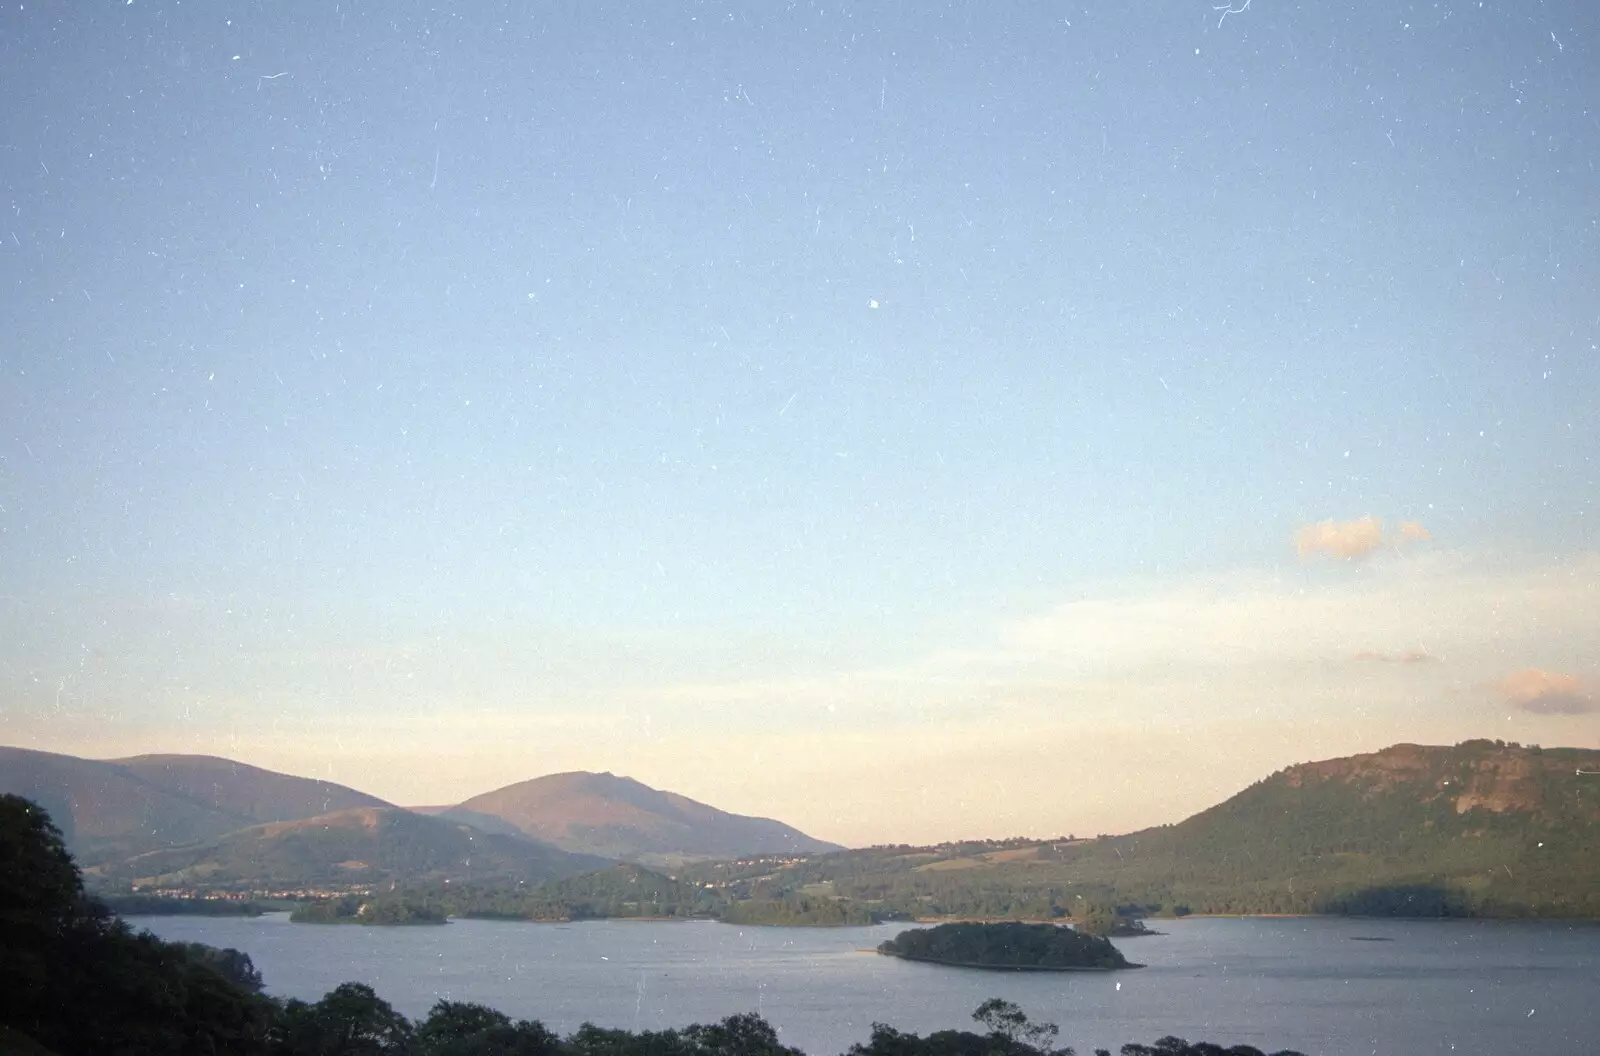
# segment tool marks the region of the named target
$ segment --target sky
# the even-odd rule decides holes
[[[606,769],[847,844],[1120,831],[1180,820],[1290,763],[1472,737],[1600,748],[1600,9],[1587,2],[990,4],[30,1],[0,11],[0,741],[80,756],[197,751],[348,784],[402,804],[445,803],[548,772]]]

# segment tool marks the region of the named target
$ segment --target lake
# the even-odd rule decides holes
[[[367,982],[404,1014],[420,1017],[439,998],[486,1003],[518,1018],[536,1018],[564,1035],[585,1021],[631,1029],[679,1026],[757,1010],[778,1028],[783,1041],[816,1056],[835,1056],[867,1036],[874,1020],[916,1032],[971,1027],[970,1012],[991,995],[1017,1002],[1031,1018],[1061,1025],[1060,1041],[1084,1052],[1167,1035],[1329,1056],[1591,1052],[1600,1032],[1600,927],[1589,923],[1355,920],[1336,918],[1189,919],[1154,923],[1165,934],[1116,942],[1143,970],[1113,973],[993,973],[913,963],[866,953],[905,925],[833,929],[753,928],[702,922],[601,921],[562,925],[457,920],[443,927],[382,928],[291,925],[284,914],[257,918],[151,917],[133,921],[165,938],[241,948],[251,956],[273,994],[314,999],[347,979]]]

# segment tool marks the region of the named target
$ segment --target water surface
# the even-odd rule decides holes
[[[1600,1029],[1600,928],[1592,924],[1318,919],[1197,919],[1158,922],[1162,935],[1117,942],[1143,970],[1109,973],[991,973],[915,963],[865,953],[904,925],[831,929],[760,928],[704,923],[608,921],[557,925],[457,920],[444,927],[385,928],[291,925],[283,914],[254,918],[145,917],[137,922],[164,937],[239,948],[250,954],[274,994],[314,999],[344,980],[366,981],[407,1016],[423,1015],[438,998],[480,1002],[567,1033],[585,1021],[632,1029],[669,1027],[757,1010],[777,1026],[784,1041],[817,1056],[832,1056],[865,1039],[874,1020],[916,1032],[971,1027],[970,1012],[991,995],[1018,1002],[1032,1018],[1059,1023],[1062,1042],[1085,1052],[1168,1035],[1331,1056],[1590,1052]]]

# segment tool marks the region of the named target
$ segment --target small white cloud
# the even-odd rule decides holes
[[[1297,551],[1303,557],[1310,557],[1320,553],[1347,560],[1362,560],[1380,547],[1383,541],[1381,520],[1371,514],[1354,520],[1339,522],[1331,519],[1304,526],[1296,531],[1294,539]]]
[[[1523,669],[1507,676],[1495,685],[1509,705],[1517,709],[1538,714],[1558,714],[1565,715],[1582,714],[1594,710],[1596,700],[1595,695],[1580,678],[1574,675],[1534,669]]]
[[[1404,521],[1398,527],[1399,542],[1420,541],[1432,540],[1431,533],[1419,521]]]

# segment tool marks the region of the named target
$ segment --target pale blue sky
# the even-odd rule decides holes
[[[853,841],[1167,821],[1288,761],[1404,739],[1503,734],[1509,704],[1489,686],[1523,668],[1574,678],[1591,704],[1600,402],[1600,18],[1589,3],[1293,4],[1262,0],[1224,18],[1212,3],[963,5],[170,4],[33,3],[0,11],[0,312],[0,713],[15,742],[91,755],[176,746],[328,775],[400,799],[444,800],[570,765],[612,769]],[[1330,659],[1436,644],[1409,689],[1348,672],[1266,676],[1217,690],[1215,673],[1152,677],[1230,616],[1173,599],[1359,597],[1352,634],[1419,581],[1431,624],[1368,645],[1339,637]],[[1258,731],[1244,768],[1206,768],[1189,801],[1134,789],[1081,824],[1083,783],[1069,774],[1029,792],[1026,812],[984,778],[949,783],[950,744],[1002,751],[1018,726],[1042,745],[1160,727],[1204,744],[1213,717]],[[1071,606],[1141,598],[1186,613],[1188,631],[1097,684],[1006,643]],[[1423,524],[1432,539],[1351,559],[1295,551],[1303,524],[1368,516]],[[814,783],[907,751],[900,793],[824,802]],[[1598,744],[1594,715],[1514,712],[1522,739]],[[1465,596],[1512,614],[1513,628],[1451,663],[1484,614],[1437,609]],[[1526,602],[1528,576],[1573,592],[1546,612]],[[1296,718],[1264,719],[1251,694],[1281,699]],[[328,746],[331,713],[362,735]],[[1247,628],[1296,624],[1250,611]],[[1045,692],[1047,719],[1017,702]],[[1103,710],[1125,692],[1135,719]]]

